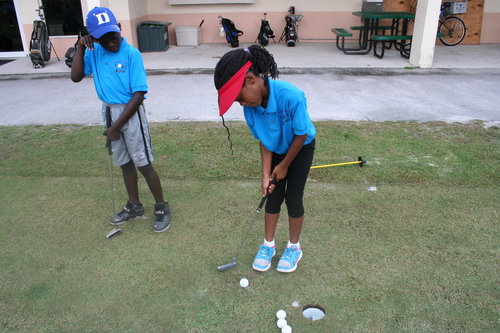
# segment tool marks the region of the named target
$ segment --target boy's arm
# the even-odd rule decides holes
[[[133,93],[132,97],[125,107],[123,112],[119,118],[103,133],[106,135],[108,140],[115,141],[120,138],[120,130],[137,111],[144,99],[145,92],[139,91]]]
[[[84,68],[84,56],[86,48],[93,51],[94,40],[91,35],[85,35],[80,38],[73,60],[71,71],[71,80],[74,82],[79,82],[85,77]]]

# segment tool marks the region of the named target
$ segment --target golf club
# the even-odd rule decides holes
[[[333,164],[316,166],[312,166],[311,169],[321,168],[337,166],[353,164],[359,164],[360,167],[364,167],[363,166],[366,162],[367,161],[361,158],[363,157],[359,156],[357,161],[353,162],[349,162]]]
[[[218,271],[225,271],[235,267],[237,265],[236,260],[247,238],[249,233],[253,226],[256,220],[258,214],[261,210],[266,200],[269,193],[268,191],[264,197],[263,196],[255,214],[252,222],[249,227],[241,244],[235,256],[233,257],[231,262],[227,264],[223,265],[217,267]],[[275,179],[273,179],[270,184],[271,185],[275,183]]]
[[[106,147],[108,148],[108,152],[110,164],[110,180],[111,186],[112,206],[113,220],[114,226],[115,228],[107,233],[106,238],[111,238],[121,233],[122,231],[121,229],[117,228],[116,222],[114,217],[115,215],[115,205],[114,192],[114,188],[113,171],[112,173],[113,165],[111,141],[108,138],[106,142]],[[111,120],[110,109],[108,106],[106,109],[106,125],[108,129],[111,124]]]

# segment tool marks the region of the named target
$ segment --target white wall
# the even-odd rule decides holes
[[[362,0],[310,0],[306,1],[272,0],[255,0],[253,4],[205,5],[169,5],[167,0],[148,0],[148,6],[150,13],[166,13],[170,14],[193,13],[197,13],[201,12],[208,13],[216,13],[221,12],[228,13],[245,11],[246,12],[281,12],[286,13],[290,6],[295,6],[297,13],[312,12],[317,11],[348,12],[356,11],[361,9]]]
[[[484,5],[484,13],[500,13],[500,0],[485,0]]]

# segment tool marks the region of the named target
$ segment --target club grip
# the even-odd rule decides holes
[[[108,129],[111,125],[111,113],[109,105],[107,108],[106,106],[105,118],[106,116],[106,129]],[[108,139],[107,138],[105,146],[108,148],[108,154],[111,155],[112,155],[111,141]]]
[[[262,208],[269,194],[269,192],[267,189],[266,194],[266,195],[262,197],[261,201],[258,207],[257,211],[260,211]],[[276,182],[276,180],[275,179],[271,180],[271,181],[269,185],[275,184]]]

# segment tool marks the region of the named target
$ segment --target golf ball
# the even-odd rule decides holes
[[[287,325],[286,325],[281,329],[282,333],[292,333],[292,330],[291,326]]]
[[[278,319],[277,322],[278,329],[279,328],[281,329],[287,325],[287,323],[286,319]]]
[[[242,278],[240,281],[240,286],[245,288],[248,287],[249,283],[249,280],[246,278]]]
[[[285,319],[286,317],[286,312],[283,310],[278,310],[276,314],[276,317],[279,319]]]

